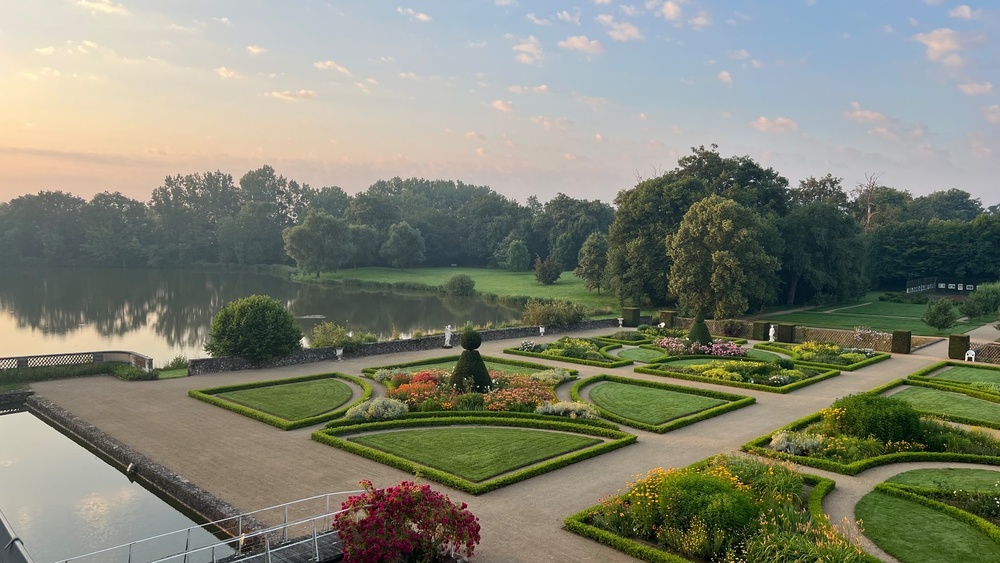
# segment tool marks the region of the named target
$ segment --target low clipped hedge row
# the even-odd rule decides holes
[[[599,509],[601,505],[595,505],[580,511],[566,518],[563,523],[567,530],[583,537],[593,540],[641,560],[653,563],[693,563],[688,559],[659,549],[647,543],[623,537],[589,524],[587,521],[591,513]],[[814,521],[823,526],[830,526],[829,520],[822,507],[822,501],[835,487],[835,482],[829,479],[802,473],[803,481],[813,487],[807,500],[808,510]],[[879,563],[877,558],[869,556],[870,563]],[[691,465],[694,467],[705,462],[701,461]]]
[[[924,378],[913,379],[911,377],[900,383],[917,387],[922,387],[960,394],[993,403],[1000,403],[1000,394],[990,392],[968,387],[958,383],[949,383],[928,381]],[[1000,422],[991,421],[955,415],[950,415],[936,412],[917,410],[922,414],[958,423],[989,428],[1000,429]]]
[[[637,436],[616,430],[583,424],[514,418],[465,416],[453,417],[397,419],[383,422],[365,423],[316,431],[312,435],[313,440],[410,473],[415,473],[447,486],[476,495],[482,494],[581,461],[595,457],[633,443],[637,440]],[[481,482],[475,482],[372,448],[348,441],[340,436],[361,432],[413,427],[446,426],[452,425],[473,425],[517,427],[571,432],[610,439],[606,442],[552,459]]]
[[[789,355],[794,360],[796,364],[805,367],[825,369],[832,369],[844,371],[853,371],[891,358],[891,354],[878,351],[877,355],[852,364],[842,365],[807,361],[798,359],[797,355],[792,352],[791,348],[795,344],[781,345],[774,343],[756,343],[753,348]]]
[[[326,422],[340,417],[352,406],[370,398],[372,394],[372,387],[362,379],[342,373],[325,373],[278,380],[269,380],[194,390],[188,392],[189,396],[279,428],[283,430],[291,430]],[[303,382],[330,378],[342,379],[358,385],[363,391],[362,397],[326,413],[302,419],[289,420],[215,396],[221,393]]]
[[[757,400],[754,398],[714,391],[674,385],[602,374],[579,381],[570,390],[571,400],[583,402],[580,391],[583,387],[603,381],[608,381],[671,391],[729,401],[727,404],[709,408],[687,416],[676,418],[659,425],[654,425],[630,419],[607,410],[594,403],[590,402],[603,418],[638,429],[656,433],[664,433],[753,404]]]
[[[840,375],[841,371],[833,370],[821,373],[812,377],[777,387],[753,383],[730,381],[660,369],[669,364],[652,365],[635,367],[634,372],[639,373],[706,383],[784,394],[788,393],[806,386]],[[726,360],[726,358],[714,356],[707,356],[716,359]],[[677,358],[691,358],[703,356],[681,356]]]
[[[614,368],[627,366],[633,364],[633,360],[628,360],[616,358],[607,353],[611,350],[621,348],[622,344],[610,344],[600,348],[599,352],[603,355],[608,358],[608,361],[600,361],[548,355],[542,353],[525,351],[517,348],[510,348],[504,349],[504,353],[516,355],[532,357],[554,361],[567,362],[590,366],[606,368]]]
[[[947,367],[974,367],[976,369],[995,371],[1000,371],[1000,366],[984,364],[978,364],[971,366],[968,362],[954,361],[949,360],[936,363],[923,368],[909,375],[908,379],[912,380],[934,382],[942,385],[946,385],[968,387],[967,383],[942,379],[938,377],[931,377],[930,374]]]
[[[532,413],[503,411],[484,411],[442,411],[420,412],[408,412],[393,420],[435,419],[448,418],[466,418],[470,417],[483,418],[512,419],[535,420],[557,422],[571,421],[570,419],[555,416]],[[572,423],[615,430],[619,430],[618,426],[614,423],[598,419],[579,419],[572,419]],[[340,428],[362,424],[367,422],[356,419],[349,419],[345,418],[328,422],[325,428]]]
[[[432,365],[445,362],[453,361],[457,362],[461,355],[446,356],[384,366],[366,367],[361,370],[363,374],[370,377],[380,370],[385,369],[395,369],[415,367],[425,365]],[[481,356],[485,362],[492,362],[505,364],[519,367],[534,368],[540,371],[551,369],[551,366],[512,359],[487,356]],[[573,375],[579,374],[577,370],[567,370]]]
[[[945,503],[923,496],[919,487],[902,486],[894,483],[883,482],[876,485],[874,490],[894,497],[914,502],[923,506],[942,513],[969,525],[985,534],[996,543],[1000,544],[1000,527],[980,517]],[[932,489],[926,490],[937,492]]]

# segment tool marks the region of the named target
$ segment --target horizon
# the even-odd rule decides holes
[[[352,196],[380,179],[419,177],[484,185],[522,203],[531,194],[546,202],[559,193],[611,203],[618,192],[673,168],[694,146],[717,144],[722,157],[747,155],[788,179],[791,186],[808,177],[834,174],[848,192],[868,175],[879,175],[882,184],[920,196],[957,187],[988,206],[1000,203],[1000,104],[992,78],[1000,61],[1000,8],[939,0],[915,0],[875,6],[861,0],[802,0],[781,5],[705,0],[584,1],[536,4],[517,0],[276,5],[261,1],[162,5],[151,0],[44,0],[0,6],[0,35],[0,70],[6,81],[0,99],[6,109],[0,129],[0,202],[41,191],[64,191],[87,198],[111,190],[145,202],[166,177],[219,170],[235,177],[267,164],[279,174],[314,187],[339,186]]]

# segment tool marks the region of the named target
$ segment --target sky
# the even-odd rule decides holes
[[[262,0],[20,0],[0,3],[0,201],[43,190],[63,190],[86,198],[111,190],[145,201],[166,176],[221,170],[235,177],[268,163],[280,174],[315,187],[338,186],[353,194],[392,176],[458,180],[489,187],[520,202],[535,194],[543,203],[558,193],[611,202],[618,192],[671,169],[695,146],[717,144],[723,157],[747,155],[781,173],[793,185],[810,176],[835,175],[850,189],[874,173],[883,184],[919,195],[952,188],[966,190],[989,206],[1000,202],[1000,1],[961,4],[947,0],[584,0],[574,2],[511,0],[362,1]]]

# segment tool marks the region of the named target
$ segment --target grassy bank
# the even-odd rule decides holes
[[[311,275],[293,275],[295,281],[318,283],[333,283],[358,286],[378,286],[416,289],[437,290],[456,274],[468,274],[475,282],[475,289],[481,294],[508,298],[517,297],[568,300],[582,305],[593,314],[616,313],[621,309],[615,297],[607,292],[587,291],[582,280],[565,271],[553,285],[545,285],[536,281],[533,272],[510,272],[497,269],[453,267],[399,269],[380,267],[369,267],[356,269],[347,269],[336,272],[325,272],[318,277]]]

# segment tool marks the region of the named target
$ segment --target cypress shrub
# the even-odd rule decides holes
[[[470,329],[463,331],[459,341],[464,349],[452,373],[451,384],[460,390],[472,390],[479,393],[483,393],[489,390],[492,382],[488,369],[478,350],[482,342],[482,338],[478,331]]]
[[[712,337],[702,314],[700,312],[696,317],[694,323],[690,329],[687,337],[693,342],[697,342],[703,345],[710,345],[712,342]]]

